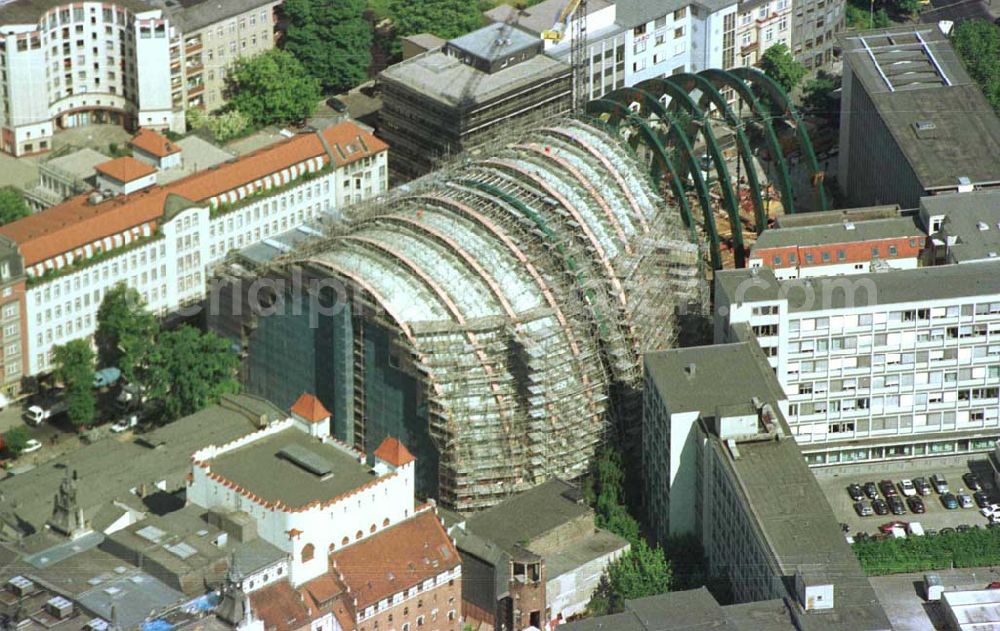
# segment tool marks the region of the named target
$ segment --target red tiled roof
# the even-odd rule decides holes
[[[320,422],[329,418],[331,414],[315,396],[309,393],[303,393],[293,405],[290,411],[295,414],[312,423]]]
[[[155,168],[130,156],[123,156],[98,165],[94,168],[100,173],[123,183],[128,183],[156,172]]]
[[[308,625],[312,619],[308,610],[297,592],[288,581],[282,580],[262,588],[249,594],[252,610],[255,616],[263,621],[266,629],[280,631],[291,631]]]
[[[132,146],[152,155],[162,158],[180,152],[180,148],[165,137],[152,129],[143,128],[129,141]]]
[[[357,611],[460,565],[458,553],[434,511],[426,511],[370,537],[331,554],[331,562],[335,564],[351,594],[357,599]]]
[[[167,193],[173,193],[195,202],[201,202],[311,158],[327,154],[317,133],[303,133],[212,169],[194,174],[163,187],[154,186],[127,196],[122,196],[94,205],[89,204],[85,195],[69,199],[61,204],[0,227],[0,233],[18,244],[27,266],[31,266],[84,245],[157,219],[162,216]],[[385,143],[353,123],[345,122],[321,132],[333,155],[337,167],[388,149]],[[135,160],[148,170],[153,168]],[[97,166],[98,171],[110,163]]]
[[[398,467],[415,461],[415,457],[408,450],[398,439],[390,436],[386,438],[374,452],[374,456],[394,466]]]

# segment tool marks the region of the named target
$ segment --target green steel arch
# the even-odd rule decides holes
[[[696,87],[702,94],[700,106],[709,100],[723,115],[730,127],[736,131],[738,149],[744,165],[747,171],[747,177],[751,193],[751,199],[754,205],[757,233],[762,232],[767,226],[767,213],[765,209],[751,147],[743,129],[742,121],[737,118],[722,95],[709,80],[702,76],[689,73],[681,73],[671,76],[671,81],[675,82],[690,93]]]
[[[820,169],[810,138],[801,117],[783,89],[772,79],[762,72],[749,68],[734,68],[731,73],[738,78],[762,90],[769,96],[772,103],[784,109],[783,115],[791,117],[795,127],[800,147],[807,160],[812,171],[812,182],[817,194],[820,210],[827,210],[828,206],[823,181],[823,173]]]
[[[657,167],[654,161],[654,168],[669,168],[671,175],[670,182],[681,207],[682,217],[693,231],[694,225],[683,185],[678,176],[668,152],[661,142],[657,133],[641,118],[636,116],[625,103],[603,99],[588,102],[587,113],[593,115],[610,114],[609,124],[616,128],[624,119],[638,131],[639,136],[653,153],[657,161],[662,162],[662,166]],[[668,123],[671,136],[682,146],[682,154],[687,157],[688,169],[695,184],[695,188],[703,212],[704,220],[710,243],[710,252],[713,269],[722,269],[721,248],[714,215],[707,186],[693,160],[693,150],[686,135],[674,117],[665,112],[663,120]],[[647,106],[663,108],[656,99],[640,90],[631,89],[634,96]]]
[[[764,128],[764,135],[770,151],[777,165],[779,185],[784,212],[790,214],[795,213],[794,195],[787,163],[773,126],[771,114],[760,102],[747,84],[733,74],[721,69],[706,69],[698,73],[718,86],[720,85],[732,88],[760,119]]]
[[[665,94],[671,97],[671,105],[678,103],[683,106],[697,123],[713,160],[724,200],[727,207],[732,235],[732,243],[736,267],[741,268],[746,265],[742,222],[739,211],[739,205],[733,190],[733,185],[724,159],[720,150],[709,121],[705,118],[704,114],[688,93],[678,85],[667,79],[658,78],[641,82],[634,87],[651,94],[655,97],[657,107],[653,108],[662,119],[666,110],[657,98]],[[630,88],[625,88],[612,93],[612,98],[618,93],[627,93]]]

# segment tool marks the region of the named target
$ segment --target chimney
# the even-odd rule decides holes
[[[696,364],[692,362],[685,365],[684,371],[690,379],[696,375]]]

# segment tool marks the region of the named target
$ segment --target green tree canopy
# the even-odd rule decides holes
[[[365,0],[286,0],[283,7],[288,24],[284,41],[284,48],[295,56],[303,65],[308,73],[317,80],[326,91],[338,92],[352,88],[366,80],[371,62],[372,30],[370,24],[364,18]]]
[[[589,483],[584,492],[595,511],[595,525],[620,536],[634,545],[640,538],[640,527],[638,521],[629,514],[623,502],[623,486],[625,477],[620,453],[614,449],[606,447],[599,450],[595,456]]]
[[[4,433],[3,437],[4,449],[14,457],[18,456],[25,448],[30,437],[30,435],[26,427],[22,426],[17,426]]]
[[[100,366],[116,366],[120,368],[126,380],[130,382],[135,379],[137,368],[143,357],[154,344],[159,328],[156,318],[147,311],[145,302],[137,290],[129,287],[123,283],[119,283],[105,293],[97,314],[97,327],[95,338]]]
[[[26,203],[22,194],[16,189],[10,186],[0,188],[0,225],[4,225],[29,215],[30,210]]]
[[[319,83],[308,74],[300,61],[287,51],[273,49],[264,53],[235,61],[227,77],[228,107],[238,111],[249,119],[254,126],[299,122],[307,118],[313,113],[320,98]]]
[[[767,49],[763,54],[759,63],[762,71],[782,87],[786,93],[790,93],[801,81],[807,72],[804,66],[796,60],[787,46],[783,43],[778,43]]]
[[[63,383],[65,387],[65,401],[67,405],[67,413],[72,424],[77,427],[89,424],[93,421],[96,411],[96,400],[93,390],[95,375],[95,355],[87,339],[76,339],[53,349],[56,380]]]
[[[836,91],[840,86],[840,78],[821,70],[815,79],[807,81],[803,86],[803,106],[807,111],[816,116],[822,116],[829,119],[839,119],[840,103],[840,96]]]
[[[161,333],[154,348],[149,357],[149,369],[143,385],[147,387],[148,396],[159,408],[164,420],[168,421],[191,414],[207,406],[218,402],[222,395],[239,392],[239,384],[236,379],[239,358],[231,350],[229,341],[213,333],[203,333],[189,326],[183,325],[175,330]]]
[[[997,112],[1000,112],[1000,27],[986,20],[980,19],[961,21],[954,29],[951,36],[952,43],[970,75],[983,92],[986,98]]]
[[[605,615],[622,611],[626,600],[636,599],[668,592],[672,584],[672,569],[661,548],[652,548],[641,538],[630,550],[609,565],[598,588],[588,604],[588,612],[592,615]]]
[[[483,17],[476,3],[469,0],[389,0],[388,10],[396,30],[397,41],[393,48],[396,53],[399,49],[398,37],[428,32],[445,39],[451,39],[475,30],[483,25]]]

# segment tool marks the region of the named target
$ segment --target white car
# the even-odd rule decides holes
[[[35,439],[29,439],[26,443],[25,447],[21,450],[21,454],[25,454],[32,453],[41,449],[42,447],[42,443]]]
[[[114,433],[122,433],[136,426],[137,424],[137,415],[132,415],[124,419],[117,421],[110,426],[110,430]]]
[[[909,497],[916,496],[917,492],[916,488],[911,479],[901,479],[898,485],[901,492],[903,496]]]

